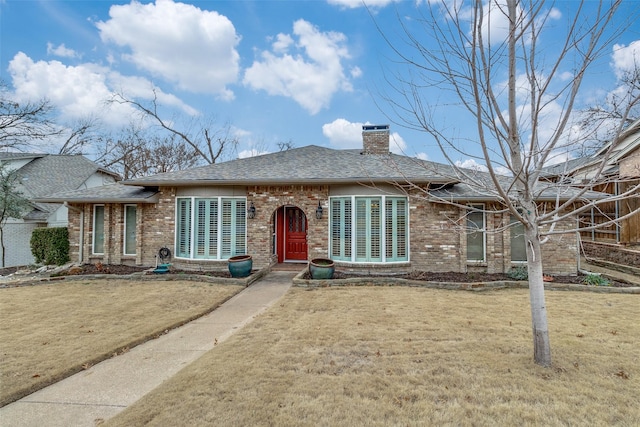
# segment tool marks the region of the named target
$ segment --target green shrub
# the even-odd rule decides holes
[[[528,280],[528,270],[526,266],[519,266],[514,268],[513,268],[507,273],[508,277],[509,277],[514,280],[519,280],[521,281]]]
[[[59,227],[57,228],[38,228],[33,231],[30,243],[32,253],[37,263],[43,263],[49,265],[61,265],[69,261],[69,248],[68,229],[65,227]]]
[[[586,285],[601,286],[610,286],[611,284],[609,280],[605,277],[598,274],[588,274],[582,279],[582,283]]]

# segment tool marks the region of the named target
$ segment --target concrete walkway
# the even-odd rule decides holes
[[[174,375],[180,370],[229,337],[281,298],[291,286],[295,272],[285,271],[269,272],[265,277],[242,291],[211,313],[172,331],[167,334],[138,346],[124,354],[104,361],[86,370],[25,397],[0,409],[0,426],[30,426],[66,427],[79,426],[91,427],[114,416]]]

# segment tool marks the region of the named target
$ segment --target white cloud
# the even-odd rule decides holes
[[[340,149],[352,149],[363,148],[362,133],[362,126],[371,123],[350,122],[343,118],[339,118],[330,123],[324,124],[322,128],[323,135],[328,138],[331,145]],[[406,155],[407,144],[401,136],[396,132],[390,133],[390,139],[389,143],[391,152],[397,154]],[[426,154],[422,153],[426,157]]]
[[[339,118],[330,123],[322,125],[322,129],[323,135],[328,138],[331,145],[343,149],[362,148],[362,127],[363,123],[353,123],[341,118]]]
[[[54,47],[52,43],[48,42],[47,45],[47,54],[61,57],[70,58],[74,58],[79,57],[79,54],[72,49],[67,48],[64,44]]]
[[[280,33],[276,37],[276,41],[272,45],[274,52],[281,53],[286,53],[290,46],[294,44],[293,38],[289,35]]]
[[[482,25],[482,36],[485,45],[501,44],[506,42],[509,34],[509,23],[507,7],[505,0],[490,0],[482,5],[484,14]],[[556,8],[552,8],[547,11],[542,11],[538,17],[540,25],[549,20],[559,20],[562,16],[561,12]],[[530,28],[522,28],[518,29],[524,33],[524,39],[527,43],[531,41],[531,37]],[[516,13],[519,17],[527,12],[518,5]],[[460,11],[470,19],[474,16],[470,10]]]
[[[228,84],[236,82],[239,71],[239,55],[235,48],[240,40],[230,20],[214,11],[204,11],[192,5],[165,0],[158,0],[154,3],[144,4],[134,1],[126,5],[113,5],[110,10],[110,20],[96,23],[103,41],[112,42],[119,46],[128,48],[130,53],[123,54],[123,58],[133,63],[138,67],[166,80],[177,84],[180,88],[196,93],[202,92],[215,94],[223,99],[233,99],[233,92],[227,88]]]
[[[254,149],[244,150],[239,152],[238,154],[238,158],[244,158],[253,157],[271,153],[268,151],[263,151],[253,148]]]
[[[470,169],[476,171],[486,172],[488,171],[487,167],[483,164],[478,163],[476,160],[472,159],[467,159],[463,160],[458,160],[455,162],[455,166],[461,168]]]
[[[620,44],[615,44],[613,48],[612,62],[612,66],[618,79],[622,79],[623,75],[640,67],[640,39],[632,42],[627,46]]]
[[[562,14],[558,8],[552,7],[552,8],[549,13],[549,18],[556,20],[557,20],[562,18]]]
[[[483,172],[488,172],[488,167],[484,164],[479,163],[474,159],[466,159],[464,160],[458,160],[455,162],[455,166],[461,168],[469,169],[474,171]],[[497,175],[509,176],[512,175],[511,171],[507,168],[503,166],[494,166],[493,168]]]
[[[93,115],[100,118],[105,124],[120,125],[128,123],[135,111],[131,106],[122,104],[112,104],[107,106],[105,102],[117,91],[123,91],[127,96],[139,99],[151,99],[153,84],[144,78],[123,76],[104,67],[88,63],[75,66],[68,66],[58,61],[35,61],[20,51],[9,63],[8,69],[12,79],[16,99],[23,102],[46,98],[57,108],[63,121],[72,120]],[[198,114],[196,111],[171,94],[167,94],[156,88],[156,96],[162,105],[180,108],[188,114]]]
[[[559,74],[559,79],[562,81],[569,81],[574,79],[574,73],[572,72],[566,71]]]
[[[368,7],[383,7],[394,2],[398,2],[402,0],[328,0],[328,3],[350,9],[367,6]]]
[[[407,148],[407,145],[403,138],[396,132],[392,132],[390,135],[390,150],[392,153],[404,155]]]
[[[292,98],[311,114],[316,114],[323,108],[328,107],[334,94],[340,91],[352,91],[351,83],[345,75],[342,61],[350,57],[346,44],[346,37],[340,32],[323,32],[305,20],[297,20],[293,26],[293,35],[279,34],[272,46],[273,51],[263,51],[255,62],[246,70],[243,81],[245,85],[257,90],[263,90],[272,95],[279,95]],[[360,72],[356,68],[355,76]]]

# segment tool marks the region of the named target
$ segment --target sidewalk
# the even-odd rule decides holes
[[[126,353],[104,361],[84,371],[36,392],[0,409],[0,426],[32,426],[65,427],[82,426],[91,427],[116,415],[205,353],[209,351],[247,324],[282,297],[291,286],[295,272],[285,271],[275,271],[268,274],[260,280],[236,295],[213,312],[172,331],[167,334],[138,346]]]

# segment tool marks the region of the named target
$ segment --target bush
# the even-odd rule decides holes
[[[60,227],[56,228],[38,228],[33,231],[30,243],[32,253],[37,263],[43,263],[49,265],[62,265],[70,260],[69,253],[69,248],[68,229],[65,227]]]
[[[582,283],[586,285],[599,286],[610,286],[611,284],[609,280],[605,277],[598,274],[588,274],[582,279]]]
[[[507,273],[508,277],[514,280],[519,280],[521,281],[528,280],[528,270],[526,266],[520,266],[513,268]]]

